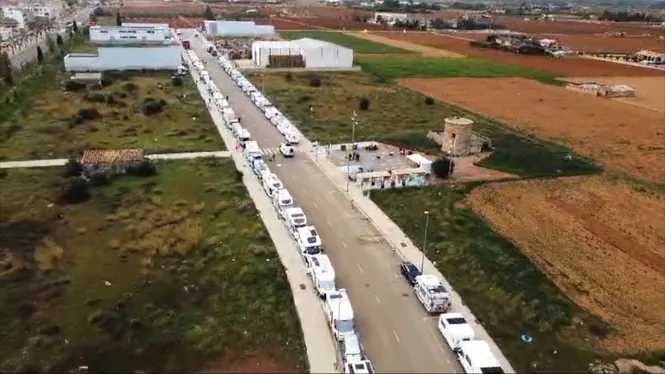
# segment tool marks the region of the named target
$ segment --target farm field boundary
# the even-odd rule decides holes
[[[465,56],[458,53],[411,43],[388,38],[374,33],[356,32],[351,33],[347,32],[346,34],[359,38],[375,42],[418,53],[420,53],[424,56],[431,57],[437,57],[460,58]]]
[[[321,40],[329,42],[349,48],[353,49],[354,53],[375,54],[409,54],[413,53],[412,51],[394,46],[389,45],[374,41],[361,38],[356,35],[347,34],[342,32],[320,31],[281,31],[280,35],[286,39],[290,40],[304,38],[309,38]]]

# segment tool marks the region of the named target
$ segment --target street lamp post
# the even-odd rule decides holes
[[[351,148],[354,152],[355,150],[355,127],[357,123],[357,118],[356,120],[357,115],[355,111],[353,113],[352,119],[352,123]],[[346,172],[347,176],[346,181],[346,191],[348,194],[349,190],[350,170],[349,171],[350,163],[350,157],[347,149],[346,160]]]
[[[426,248],[429,219],[429,211],[425,211],[424,213],[426,217],[425,227],[424,238],[423,246],[422,250],[421,267],[420,269],[422,274],[424,274],[424,265]]]

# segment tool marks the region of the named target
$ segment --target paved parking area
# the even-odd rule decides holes
[[[376,143],[379,149],[375,151],[364,150],[362,147],[356,151],[360,156],[358,161],[353,160],[348,162],[349,169],[353,172],[360,168],[366,171],[384,171],[392,169],[402,169],[418,167],[406,158],[406,155],[401,155],[397,147]],[[347,161],[345,156],[349,154],[349,151],[342,151],[333,147],[328,156],[329,160],[336,166],[340,167],[342,170],[346,170]]]

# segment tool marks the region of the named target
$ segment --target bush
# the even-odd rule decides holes
[[[107,87],[112,85],[113,84],[113,80],[111,78],[107,77],[103,77],[100,82],[102,87]]]
[[[62,193],[61,198],[62,202],[69,204],[74,204],[83,202],[88,200],[91,196],[89,191],[88,182],[84,178],[80,177],[73,177],[68,180],[66,185]]]
[[[437,177],[443,179],[447,179],[453,174],[454,170],[454,161],[448,158],[442,158],[433,162],[431,166],[432,173]]]
[[[146,177],[156,175],[157,173],[156,168],[153,163],[148,160],[143,160],[139,164],[128,167],[126,171],[129,175]]]
[[[83,170],[83,168],[80,162],[79,162],[75,159],[69,159],[65,166],[65,176],[67,177],[71,177],[80,176]]]
[[[289,72],[287,72],[285,76],[285,79],[289,82],[293,81],[293,75]]]
[[[91,186],[96,187],[104,186],[109,185],[111,180],[109,176],[106,174],[102,172],[94,172],[96,173],[92,173],[89,177],[89,182]]]
[[[426,97],[425,100],[425,104],[428,105],[433,105],[434,103],[434,99],[431,97]]]
[[[78,81],[70,80],[68,80],[64,82],[63,86],[65,90],[65,91],[69,91],[74,92],[82,90],[86,88],[86,84]]]
[[[77,117],[79,117],[85,121],[86,120],[93,120],[101,117],[101,114],[94,108],[83,108],[78,111]],[[102,94],[103,99],[101,100],[105,100],[105,98]]]
[[[312,87],[321,87],[322,83],[321,79],[318,77],[311,77],[310,80],[309,85]]]
[[[178,76],[174,76],[171,80],[173,86],[178,87],[179,87],[183,86],[184,82],[184,80],[182,77]]]
[[[107,98],[106,97],[103,93],[98,93],[94,92],[92,93],[88,93],[82,98],[86,101],[93,103],[102,103],[106,102]]]
[[[159,100],[152,98],[147,98],[144,102],[142,107],[142,111],[144,115],[148,116],[156,114],[162,112],[163,108],[167,103],[163,100]]]
[[[132,92],[138,90],[138,86],[135,83],[131,82],[125,82],[122,86],[125,91]]]
[[[368,110],[370,105],[370,101],[369,98],[365,97],[364,97],[360,99],[359,109],[362,110]]]

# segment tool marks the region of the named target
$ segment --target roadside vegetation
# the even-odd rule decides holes
[[[91,372],[195,372],[205,366],[212,372],[259,367],[268,362],[274,371],[303,372],[307,370],[300,327],[283,267],[232,162],[200,159],[195,161],[158,163],[155,170],[140,176],[126,175],[110,180],[93,178],[90,185],[72,189],[79,179],[71,176],[65,179],[63,169],[14,169],[1,172],[2,196],[0,206],[0,306],[0,372],[70,372],[81,366],[88,366]],[[72,175],[75,171],[70,164],[66,172]]]
[[[339,32],[315,31],[280,31],[279,34],[286,39],[291,40],[303,38],[311,38],[326,41],[353,49],[354,53],[365,54],[412,54],[413,52],[403,49],[384,44],[371,41],[359,38]]]
[[[532,79],[548,84],[563,85],[560,81],[556,79],[558,75],[535,69],[504,63],[476,58],[446,58],[415,56],[392,56],[388,57],[364,57],[359,60],[359,64],[364,71],[372,74],[383,80],[402,78],[437,78],[470,77],[520,77]]]
[[[465,202],[466,195],[476,185],[472,184],[456,188],[444,187],[431,187],[415,189],[397,189],[372,192],[372,198],[404,231],[415,242],[422,242],[424,232],[424,211],[430,211],[430,217],[426,254],[449,281],[491,336],[500,347],[517,372],[586,372],[590,362],[605,355],[601,352],[595,352],[593,348],[598,339],[606,335],[609,328],[599,319],[586,313],[566,297],[514,244],[493,231]],[[524,333],[534,339],[530,345],[521,340]]]
[[[595,173],[601,171],[597,166],[575,155],[567,148],[516,132],[494,121],[472,114],[454,106],[437,103],[433,100],[389,82],[379,81],[368,73],[351,73],[299,74],[287,73],[281,74],[248,75],[257,87],[263,87],[265,95],[311,140],[323,143],[342,143],[351,141],[353,111],[358,114],[354,138],[359,141],[374,140],[405,147],[432,155],[440,155],[440,145],[426,138],[428,131],[443,130],[443,119],[452,116],[464,116],[475,121],[473,131],[490,138],[495,149],[491,156],[481,161],[479,165],[524,177],[555,176]]]

